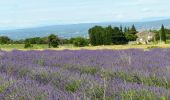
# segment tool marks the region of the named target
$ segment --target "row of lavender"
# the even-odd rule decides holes
[[[43,51],[21,51],[15,50],[11,52],[0,51],[0,99],[8,100],[12,99],[39,100],[84,100],[95,99],[100,100],[104,99],[109,100],[117,99],[115,100],[137,99],[141,100],[145,99],[150,100],[150,99],[154,100],[161,99],[163,100],[170,99],[170,49],[153,49],[149,51],[145,51],[137,49],[130,49],[128,50],[119,50],[115,51],[111,50],[92,50],[94,51],[86,50],[72,51],[68,50],[60,51],[53,51],[49,50]]]

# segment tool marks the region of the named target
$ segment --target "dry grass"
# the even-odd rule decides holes
[[[82,50],[80,49],[94,50],[109,49],[114,50],[129,49],[134,49],[132,48],[139,49],[144,49],[159,48],[170,48],[170,44],[163,44],[147,45],[117,45],[101,46],[95,46],[79,47],[75,47],[71,45],[58,46],[60,47],[58,48],[48,48],[48,46],[46,45],[35,45],[34,48],[26,49],[24,49],[22,44],[18,44],[14,45],[9,45],[11,46],[7,45],[0,45],[0,48],[3,50],[10,51],[15,49],[20,50],[47,50],[45,49],[52,50],[66,50],[64,49],[73,50]]]

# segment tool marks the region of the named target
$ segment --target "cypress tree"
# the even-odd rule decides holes
[[[125,26],[124,28],[124,33],[128,32],[127,31],[127,28]]]
[[[129,33],[130,32],[130,28],[128,26],[127,32]]]
[[[161,30],[161,37],[162,41],[166,42],[166,34],[165,29],[163,24],[162,23]]]
[[[128,42],[129,41],[135,41],[137,37],[136,35],[137,31],[136,30],[135,25],[131,25],[133,26],[130,28],[128,26],[127,32],[125,32],[125,36]]]
[[[134,24],[133,24],[131,29],[130,32],[132,34],[136,34],[137,32]]]
[[[123,29],[121,24],[120,27],[120,32],[123,33]]]

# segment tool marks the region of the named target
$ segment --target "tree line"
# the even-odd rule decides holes
[[[46,37],[37,37],[29,38],[21,40],[13,40],[6,36],[0,36],[0,44],[25,44],[25,48],[32,47],[33,45],[31,44],[46,44],[50,47],[48,48],[54,47],[58,47],[58,45],[68,44],[72,44],[79,47],[88,46],[89,44],[94,46],[101,45],[110,45],[114,44],[117,45],[122,44],[126,44],[130,41],[136,41],[137,37],[137,31],[135,27],[135,25],[133,25],[130,27],[121,27],[123,26],[117,27],[112,27],[111,25],[106,27],[99,26],[95,26],[91,28],[88,30],[89,38],[77,37],[67,39],[63,38],[59,38],[57,35],[53,34],[50,35]],[[156,41],[162,41],[166,42],[166,40],[170,40],[170,29],[165,29],[163,24],[160,30],[149,30],[157,34],[155,35]]]
[[[0,36],[0,43],[1,45],[6,44],[25,44],[25,48],[28,48],[33,47],[34,44],[47,44],[49,48],[54,47],[52,48],[56,48],[60,45],[69,44],[73,44],[75,46],[79,47],[88,46],[89,44],[89,39],[81,37],[75,37],[67,39],[63,38],[59,38],[58,36],[54,34],[50,34],[49,36],[45,37],[36,37],[30,38],[19,40],[13,40],[6,36]]]
[[[122,26],[118,27],[106,26],[108,27],[96,26],[95,26],[89,29],[89,36],[91,45],[95,45],[93,46],[100,45],[104,45],[119,44],[126,44],[130,41],[135,41],[137,37],[136,35],[137,31],[134,25],[133,24],[131,28],[124,27],[124,28],[123,30]]]

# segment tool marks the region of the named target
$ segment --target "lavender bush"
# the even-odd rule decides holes
[[[4,51],[0,51],[0,100],[66,100],[166,100],[170,99],[170,49],[152,49],[148,51],[137,49],[131,49],[127,50],[88,50],[70,51],[72,50],[56,51],[49,50],[41,51],[20,51],[16,50],[9,52]]]

